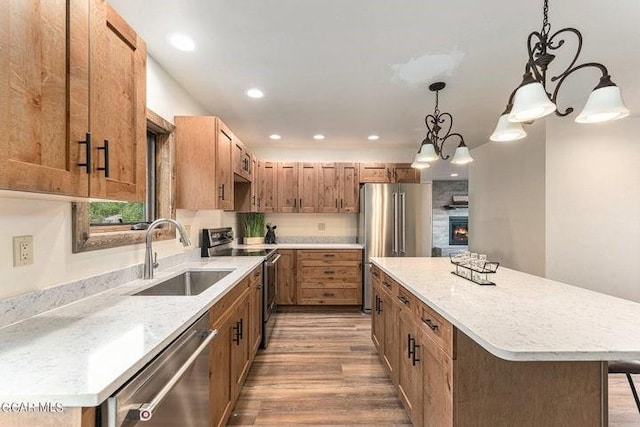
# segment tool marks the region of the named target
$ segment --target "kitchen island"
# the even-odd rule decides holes
[[[607,360],[640,359],[640,304],[631,302],[501,267],[491,278],[497,286],[480,286],[451,274],[453,267],[447,258],[373,258],[373,292],[372,338],[415,425],[455,426],[602,426],[607,425]]]

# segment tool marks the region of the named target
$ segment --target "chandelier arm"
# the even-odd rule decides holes
[[[568,27],[555,32],[548,40],[548,50],[556,50],[560,48],[564,44],[565,40],[564,38],[560,39],[555,45],[553,40],[565,33],[572,34],[576,36],[578,44],[576,52],[571,62],[564,71],[557,75],[552,77],[551,80],[553,82],[561,78],[564,74],[573,69],[581,53],[583,41],[581,33],[575,28]]]
[[[458,133],[450,133],[452,134],[447,134],[442,140],[442,141],[440,145],[439,154],[442,160],[446,160],[450,158],[450,155],[445,156],[443,155],[444,153],[443,149],[446,142],[450,138],[454,137],[458,137],[459,138],[461,143],[464,144],[464,139],[462,135]]]
[[[562,85],[566,78],[575,72],[582,69],[587,68],[596,68],[600,70],[602,74],[600,81],[602,82],[603,80],[610,79],[609,75],[608,70],[605,66],[599,63],[592,62],[590,63],[586,63],[579,65],[567,70],[557,77],[559,80],[555,88],[551,97],[551,101],[557,105],[557,96],[560,89]],[[573,107],[569,107],[563,112],[556,109],[556,114],[561,117],[566,116],[574,111]]]
[[[544,86],[546,78],[546,67],[540,71],[539,68],[536,64],[536,59],[546,54],[546,37],[539,32],[535,31],[529,34],[527,41],[528,61],[526,66],[525,73],[530,70],[534,73],[534,78]],[[533,39],[537,39],[537,41]]]

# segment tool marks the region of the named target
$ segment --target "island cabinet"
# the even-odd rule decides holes
[[[375,310],[372,315],[372,339],[414,426],[441,427],[460,427],[563,426],[577,427],[606,425],[606,367],[599,361],[508,361],[491,354],[404,287],[374,265],[371,270]]]
[[[256,330],[255,323],[260,322],[261,316],[256,317],[255,296],[256,283],[261,274],[259,267],[247,277],[240,282],[210,309],[211,328],[217,330],[218,334],[212,343],[210,370],[210,392],[211,426],[225,426],[250,368],[255,355]]]
[[[297,305],[360,305],[362,301],[362,250],[308,250],[297,250],[296,258],[297,266]]]
[[[136,201],[144,201],[146,180],[146,45],[105,0],[72,0],[65,2],[9,2],[0,12],[0,132],[3,136],[0,146],[0,188],[14,190]]]
[[[176,169],[177,207],[182,209],[199,210],[210,210],[214,209],[227,210],[234,210],[234,196],[232,154],[233,143],[235,136],[220,118],[211,116],[175,116],[176,130]]]

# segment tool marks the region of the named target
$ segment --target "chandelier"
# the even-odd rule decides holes
[[[571,106],[562,111],[557,109],[557,99],[559,91],[566,79],[576,71],[587,68],[595,68],[601,72],[600,80],[589,96],[585,106],[574,120],[579,123],[597,123],[619,119],[629,116],[629,111],[624,104],[619,88],[613,83],[606,67],[600,63],[589,62],[576,65],[582,46],[582,35],[577,29],[569,27],[561,29],[551,34],[551,28],[548,18],[548,0],[544,0],[542,31],[530,33],[527,40],[528,57],[522,82],[510,95],[506,108],[500,117],[493,133],[489,138],[493,141],[511,141],[524,138],[527,134],[522,127],[522,122],[531,122],[554,112],[561,117],[571,114],[574,110]],[[547,72],[549,64],[556,58],[553,52],[561,48],[568,37],[575,37],[577,44],[576,52],[567,68],[559,74],[551,77],[550,83],[558,82],[553,89],[548,87]]]
[[[429,162],[440,159],[445,160],[449,159],[449,155],[444,155],[443,150],[445,143],[452,138],[459,139],[459,144],[450,163],[461,165],[469,163],[473,160],[461,134],[457,133],[451,133],[453,125],[453,119],[451,114],[446,112],[442,113],[439,109],[439,91],[445,88],[446,84],[443,82],[437,82],[429,85],[429,90],[435,92],[436,98],[434,113],[430,114],[425,117],[425,123],[427,127],[427,134],[425,138],[422,142],[411,167],[421,169],[429,167]],[[442,137],[439,132],[446,129],[446,133]]]

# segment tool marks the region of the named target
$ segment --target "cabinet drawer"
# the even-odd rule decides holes
[[[398,285],[397,290],[394,294],[395,301],[397,302],[403,311],[407,311],[413,314],[416,312],[417,302],[415,296],[408,291],[402,287]]]
[[[237,284],[225,295],[210,308],[210,320],[212,325],[219,328],[219,321],[229,309],[233,307],[236,302],[240,300],[242,295],[250,287],[251,281],[249,276]]]
[[[312,260],[319,261],[362,261],[362,250],[298,250],[297,253],[298,261]]]
[[[359,266],[327,266],[323,267],[315,266],[307,266],[303,265],[298,268],[298,280],[300,283],[313,282],[347,283],[357,283],[361,282],[361,271]]]
[[[385,273],[381,272],[380,281],[382,290],[386,292],[391,296],[396,297],[399,286],[397,282],[389,277]]]
[[[454,357],[453,325],[432,309],[422,302],[418,302],[418,315],[417,322],[420,328],[424,331],[425,335],[429,337],[451,357]]]
[[[250,277],[251,285],[255,285],[262,282],[262,268],[261,266],[254,269],[254,270],[250,275]]]
[[[360,289],[328,288],[301,288],[298,297],[298,304],[305,305],[357,305],[361,304],[361,293]]]

